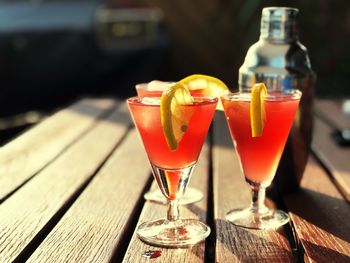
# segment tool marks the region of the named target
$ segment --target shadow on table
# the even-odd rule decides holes
[[[201,208],[196,205],[197,204],[191,203],[193,204],[187,204],[186,207],[192,212],[198,216],[199,216],[199,220],[203,221],[203,223],[206,219],[206,213],[207,215],[206,211],[205,211]]]
[[[206,260],[204,260],[205,258],[205,249],[208,249],[203,247],[205,246],[201,246],[201,242],[200,244],[196,245],[191,248],[191,252],[195,255],[196,255],[199,260],[198,262],[200,262],[200,261],[202,262]]]
[[[271,231],[276,231],[277,235],[281,235],[282,228],[278,230],[255,230],[238,227],[227,221],[222,219],[217,219],[216,221],[217,231],[221,232],[216,234],[218,242],[216,244],[217,250],[221,243],[226,249],[221,249],[221,253],[217,253],[217,257],[221,254],[223,250],[229,250],[232,254],[232,258],[234,258],[240,262],[274,262],[278,259],[290,259],[289,263],[296,261],[292,253],[292,252],[281,246],[280,240],[276,238],[276,242],[269,241],[262,237],[266,234],[270,239],[274,238],[268,233]],[[217,262],[218,258],[216,258]]]
[[[347,255],[338,252],[326,247],[320,246],[305,240],[302,240],[304,246],[308,247],[308,251],[307,256],[316,262],[350,262],[350,257]]]
[[[301,189],[296,193],[292,194],[285,197],[285,201],[289,212],[295,215],[321,229],[347,242],[350,242],[350,226],[349,222],[350,214],[350,206],[345,200],[337,198],[324,194],[308,189]],[[318,238],[316,235],[314,238]]]

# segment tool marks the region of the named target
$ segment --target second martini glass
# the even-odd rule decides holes
[[[174,84],[174,82],[153,81],[149,83],[141,83],[136,85],[136,89],[138,97],[142,98],[147,97],[160,97],[164,89],[169,86]],[[179,201],[180,204],[183,205],[199,202],[203,199],[203,193],[198,189],[191,187],[187,187],[183,196]],[[144,194],[144,198],[147,200],[163,204],[167,204],[167,200],[163,195],[159,188],[149,191]],[[196,95],[196,93],[190,91],[192,95]]]
[[[289,90],[285,91],[274,91],[268,94],[264,99],[266,119],[262,134],[256,137],[252,137],[251,116],[251,109],[252,97],[250,93],[238,93],[229,95],[225,95],[221,98],[232,138],[238,155],[245,178],[252,190],[252,202],[250,207],[233,210],[226,215],[226,219],[236,225],[256,229],[267,229],[276,228],[288,222],[290,217],[284,212],[267,208],[264,203],[265,199],[265,190],[271,183],[274,176],[282,154],[286,141],[296,113],[301,95],[301,92],[297,90]]]

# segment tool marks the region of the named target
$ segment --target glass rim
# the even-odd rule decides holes
[[[301,98],[302,94],[301,90],[295,89],[287,89],[289,90],[277,91],[279,90],[275,91],[268,92],[267,97],[266,95],[265,100],[272,100],[277,101],[281,100],[290,99],[296,100]],[[230,93],[222,95],[219,99],[228,100],[239,100],[250,101],[251,99],[251,93],[249,92],[233,92],[235,93]]]
[[[160,99],[161,96],[157,97],[151,97],[143,96],[145,97],[140,97],[136,95],[137,96],[133,96],[126,99],[126,101],[128,104],[135,103],[136,100],[136,103],[140,103],[146,105],[160,106],[160,102],[159,104],[152,104],[142,103],[142,100],[146,98],[146,99],[149,98],[150,100],[159,99]],[[202,102],[208,103],[213,102],[218,102],[219,100],[219,98],[215,96],[202,96],[190,95],[194,98],[196,99],[200,99],[204,100]],[[187,104],[190,105],[192,104]]]

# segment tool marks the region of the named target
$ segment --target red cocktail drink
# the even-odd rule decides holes
[[[284,94],[280,95],[276,94],[275,99],[271,100],[267,99],[265,103],[266,115],[266,123],[261,137],[251,137],[250,106],[249,95],[244,99],[236,99],[228,100],[224,99],[222,100],[231,134],[232,137],[235,142],[236,149],[240,159],[245,177],[253,182],[270,184],[274,176],[282,153],[296,112],[298,108],[299,100],[294,98],[284,98]]]
[[[191,105],[187,105],[181,106],[192,115],[190,123],[178,147],[175,151],[171,151],[166,143],[161,124],[159,104],[159,100],[155,99],[149,100],[149,102],[143,102],[138,98],[129,99],[129,107],[132,113],[133,119],[142,139],[145,149],[152,164],[163,169],[176,169],[186,167],[194,164],[197,160],[211,122],[215,109],[217,100],[215,99],[204,100],[195,102]],[[151,104],[152,102],[157,103],[157,105]]]
[[[155,80],[148,83],[137,84],[136,87],[137,94],[139,98],[150,97],[160,97],[165,89],[169,86],[175,84],[175,82],[167,82]],[[187,204],[194,203],[200,201],[203,197],[203,193],[199,190],[195,188],[191,187],[187,187],[185,192],[179,201],[181,205],[182,204]],[[160,203],[166,204],[166,199],[159,189],[151,190],[145,193],[144,198],[147,200],[154,201]],[[200,96],[198,97],[204,96],[204,88],[199,88],[190,90],[191,96]],[[170,192],[171,198],[175,198],[174,191],[176,194],[177,188],[174,186],[178,184],[170,182],[176,182],[176,180],[169,180],[169,186],[172,185]],[[167,178],[176,178],[176,175],[172,175],[171,173],[167,173]],[[163,148],[164,150],[164,143]]]
[[[210,228],[197,220],[191,219],[180,220],[176,211],[178,199],[182,197],[200,153],[203,144],[216,108],[218,98],[194,97],[192,104],[180,105],[182,114],[189,116],[189,122],[184,133],[175,150],[171,150],[166,140],[161,120],[160,101],[160,97],[145,97],[143,98],[135,97],[127,100],[128,106],[132,116],[135,125],[139,133],[151,164],[154,176],[163,195],[167,198],[169,206],[168,214],[168,218],[144,223],[138,229],[138,234],[141,239],[151,244],[172,247],[179,247],[192,245],[202,240],[210,234]]]
[[[251,94],[247,93],[239,93],[230,95],[226,95],[221,98],[232,138],[241,164],[242,170],[246,180],[253,190],[253,201],[252,206],[246,209],[242,209],[234,210],[227,215],[227,219],[237,225],[246,227],[263,229],[274,228],[288,222],[288,215],[282,211],[276,210],[271,210],[265,207],[264,203],[265,193],[265,188],[269,186],[275,174],[278,165],[296,113],[302,92],[295,90],[284,92],[273,92],[268,94],[264,99],[264,110],[266,114],[266,118],[264,127],[261,136],[252,137],[251,114]]]

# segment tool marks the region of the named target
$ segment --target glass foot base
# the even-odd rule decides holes
[[[137,234],[140,239],[145,242],[151,245],[172,248],[188,247],[196,244],[205,240],[205,238],[209,236],[210,232],[210,227],[203,223],[197,220],[193,219],[184,219],[180,220],[175,223],[170,222],[165,219],[153,220],[155,221],[146,222],[140,225],[137,230]]]
[[[203,198],[203,193],[197,189],[191,187],[187,187],[187,188],[184,195],[179,199],[179,204],[181,205],[185,205],[198,202],[202,200]],[[151,191],[150,191],[145,194],[144,197],[146,200],[155,202],[163,204],[167,204],[167,200],[163,195],[159,188],[155,190]]]
[[[235,225],[247,228],[258,229],[275,229],[289,222],[289,215],[284,212],[280,210],[276,210],[268,209],[267,212],[262,214],[254,212],[249,208],[243,209],[238,209],[230,211],[226,216],[227,220]]]

